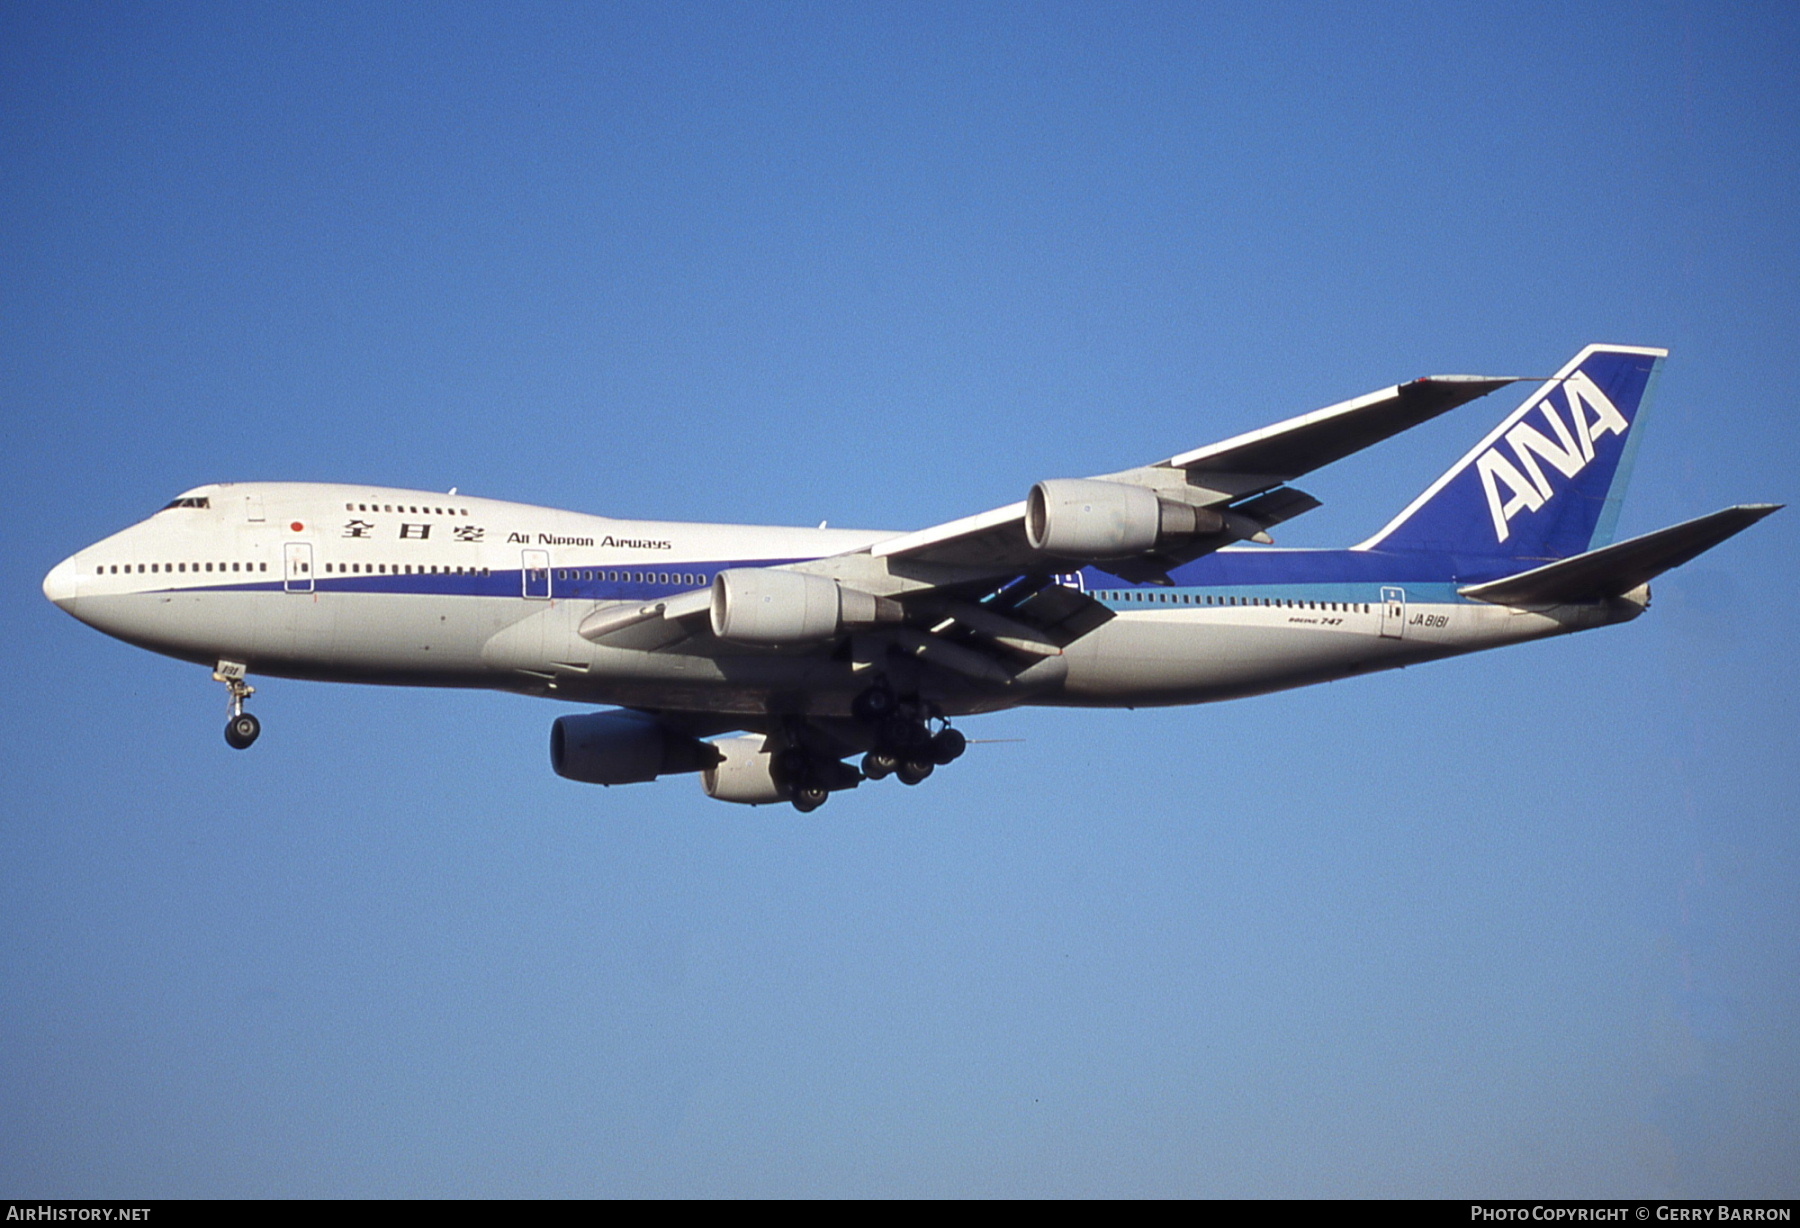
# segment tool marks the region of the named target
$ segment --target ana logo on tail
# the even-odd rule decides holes
[[[1567,420],[1547,392],[1535,408],[1553,433],[1554,440],[1531,424],[1529,412],[1504,435],[1517,462],[1508,458],[1497,444],[1481,454],[1476,462],[1498,543],[1509,539],[1509,521],[1522,510],[1538,511],[1555,493],[1539,461],[1544,461],[1568,478],[1574,478],[1594,459],[1596,443],[1606,434],[1625,435],[1631,424],[1586,373],[1579,370],[1561,382],[1567,403]]]

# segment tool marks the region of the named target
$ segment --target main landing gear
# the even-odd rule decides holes
[[[833,792],[857,786],[863,779],[879,780],[892,775],[908,786],[920,784],[940,767],[962,756],[968,743],[935,706],[914,696],[900,697],[883,680],[863,691],[852,703],[853,714],[873,735],[873,748],[861,759],[861,771],[830,756],[829,750],[808,746],[799,726],[786,730],[785,747],[775,753],[770,772],[796,810],[808,814],[822,806]]]
[[[855,769],[837,760],[810,754],[800,745],[792,745],[778,753],[772,766],[776,779],[786,787],[791,803],[800,813],[808,813],[823,805],[832,791],[854,787],[862,779]]]
[[[909,787],[923,782],[939,766],[948,765],[964,753],[968,740],[951,726],[934,705],[897,697],[885,684],[879,683],[860,694],[853,704],[853,713],[863,722],[877,729],[877,745],[862,758],[862,772],[868,779],[879,780],[892,774]]]
[[[245,702],[255,691],[244,679],[248,669],[243,663],[220,661],[213,675],[215,680],[223,683],[228,687],[230,716],[224,734],[227,744],[237,750],[246,749],[256,741],[260,734],[260,721],[244,709]]]

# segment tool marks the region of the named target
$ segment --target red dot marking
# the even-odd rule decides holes
[[[303,523],[296,521],[291,524],[292,531],[298,532],[303,531],[304,527]]]

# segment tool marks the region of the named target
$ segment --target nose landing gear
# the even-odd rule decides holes
[[[245,681],[247,666],[240,662],[219,661],[213,675],[215,680],[223,683],[228,687],[230,716],[224,734],[227,744],[234,749],[246,749],[255,742],[260,734],[260,723],[256,717],[244,710],[245,702],[256,690]]]
[[[260,735],[260,721],[252,714],[244,712],[234,715],[228,722],[225,732],[225,740],[232,748],[241,750],[249,747]]]

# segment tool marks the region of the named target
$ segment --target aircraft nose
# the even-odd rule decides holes
[[[66,611],[78,595],[78,581],[79,573],[75,556],[71,556],[56,565],[45,577],[42,586],[45,597]]]

